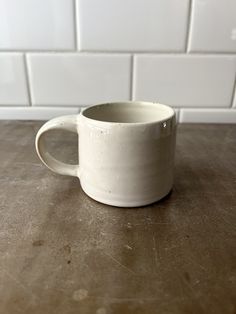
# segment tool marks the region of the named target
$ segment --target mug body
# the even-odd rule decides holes
[[[141,102],[127,102],[123,103],[116,103],[104,104],[92,106],[84,110],[79,116],[78,130],[79,136],[79,155],[80,177],[81,186],[85,193],[97,201],[110,205],[124,207],[133,207],[146,205],[154,202],[162,198],[170,192],[173,184],[173,175],[176,129],[176,123],[174,110],[167,106],[155,103]]]

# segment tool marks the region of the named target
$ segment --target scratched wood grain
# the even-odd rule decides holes
[[[19,313],[30,314],[76,313],[115,314],[168,314],[200,313],[225,314],[236,313],[236,125],[179,125],[178,132],[176,158],[175,183],[172,193],[158,203],[138,209],[122,209],[103,205],[92,200],[82,193],[78,179],[54,174],[42,165],[35,154],[34,145],[35,135],[42,122],[7,122],[0,122],[0,283],[0,313],[7,314]],[[51,134],[50,147],[60,159],[76,163],[76,135],[61,132],[56,134]]]

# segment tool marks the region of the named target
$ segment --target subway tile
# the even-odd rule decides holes
[[[137,100],[156,101],[168,104],[175,107],[230,107],[232,96],[235,77],[236,63],[236,58],[232,56],[219,56],[177,55],[136,55],[134,59],[133,99]]]
[[[71,114],[75,114],[79,113],[80,109],[75,107],[74,108],[64,107],[66,108],[48,107],[0,107],[0,120],[6,119],[11,120],[48,120],[58,116],[66,115]]]
[[[190,30],[190,34],[189,51],[218,52],[236,52],[236,0],[229,0],[225,1],[221,0],[193,0],[192,9],[192,17]]]
[[[99,102],[103,102],[115,100],[127,100],[130,96],[130,56],[126,55],[117,55],[91,54],[87,55],[79,54],[30,54],[28,57],[28,62],[31,92],[33,105],[83,105],[88,105]]]
[[[27,49],[32,50],[37,49],[41,50],[74,49],[74,27],[73,0],[4,0],[0,0],[0,49],[16,50]]]
[[[234,92],[233,103],[233,107],[236,108],[236,84],[235,86]]]
[[[176,120],[177,124],[179,121],[179,112],[180,110],[176,108],[172,108],[175,110]]]
[[[26,75],[24,66],[23,55],[14,53],[9,54],[1,53],[0,56],[0,105],[29,105],[27,88],[26,79]]]
[[[156,51],[183,51],[185,48],[185,43],[187,27],[189,0],[129,0],[125,1],[115,0],[78,0],[77,10],[78,22],[78,41],[80,44],[80,49],[84,51]]]
[[[179,118],[180,123],[236,123],[236,110],[231,109],[200,109],[186,108],[180,110],[180,120]]]

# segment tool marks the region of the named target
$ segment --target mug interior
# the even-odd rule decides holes
[[[161,104],[157,103],[145,102],[118,102],[114,103],[101,104],[97,105],[86,108],[81,114],[87,118],[99,121],[107,122],[120,123],[145,123],[156,122],[170,119],[175,114],[173,109],[171,107]]]

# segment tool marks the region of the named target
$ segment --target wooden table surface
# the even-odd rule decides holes
[[[85,195],[81,189],[78,179],[54,174],[42,165],[36,155],[34,147],[35,135],[42,122],[1,121],[0,127],[0,314],[30,313],[57,314],[155,314],[184,314],[193,313],[231,314],[236,313],[236,140],[236,125],[182,125],[178,126],[175,179],[175,183],[172,193],[162,200],[150,206],[134,209],[110,207],[96,202]],[[61,133],[50,134],[51,146],[60,158],[67,161],[76,161],[76,136],[71,133]]]

